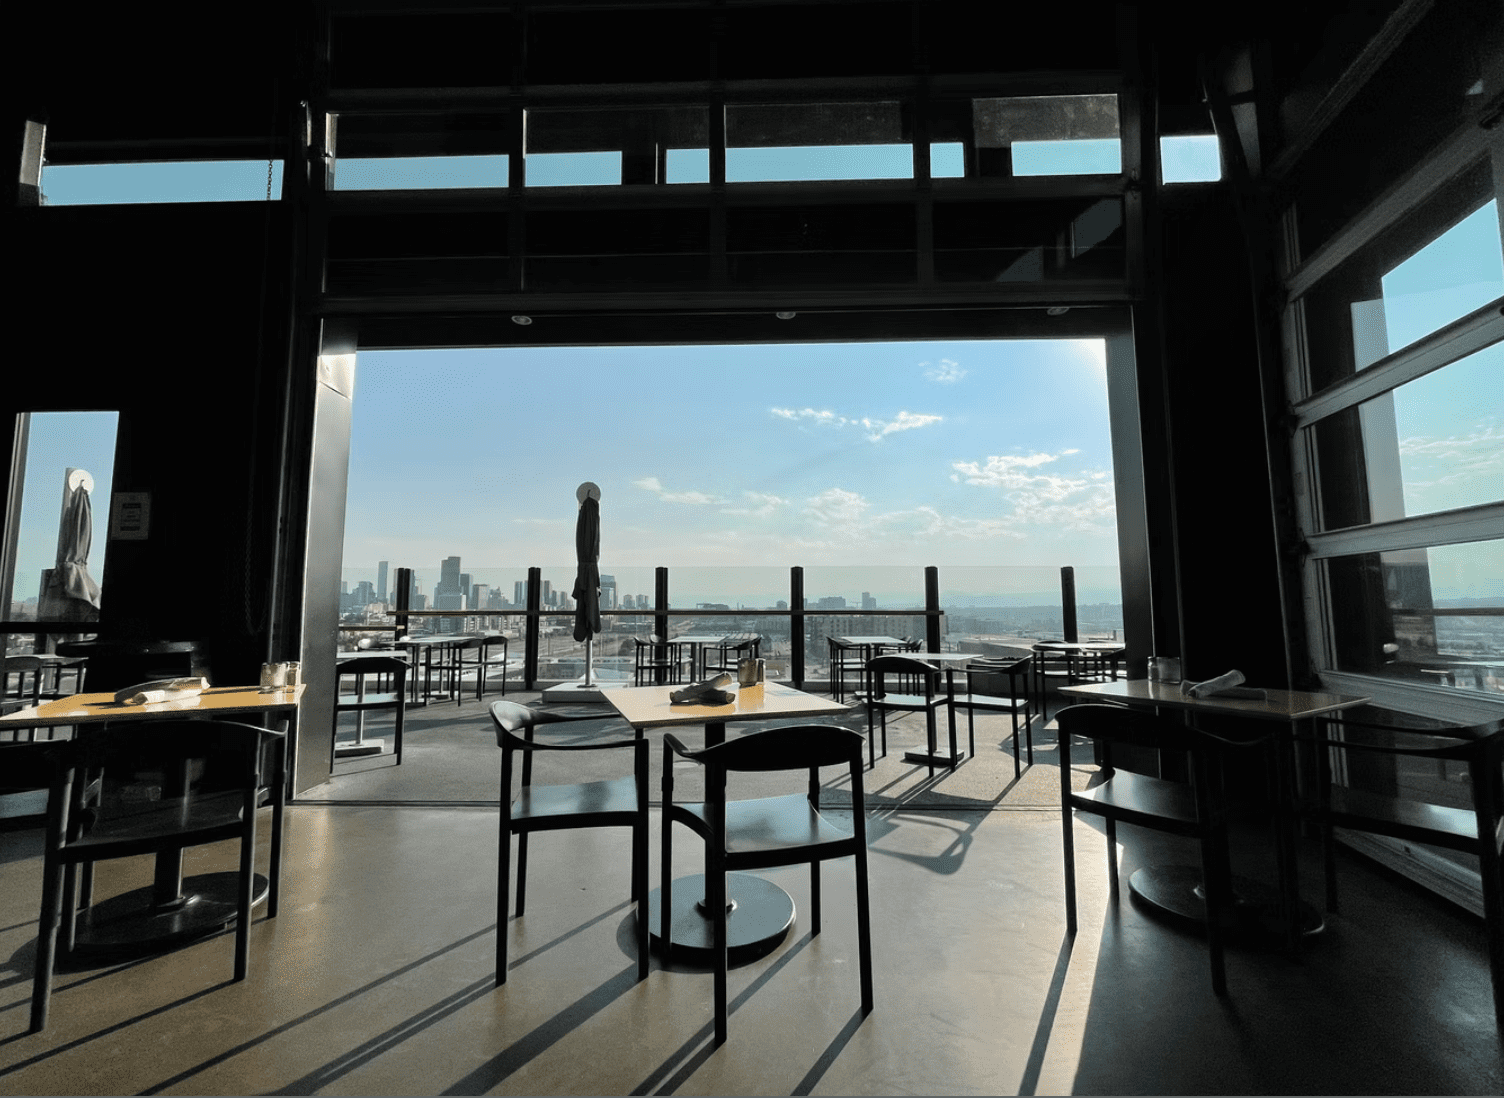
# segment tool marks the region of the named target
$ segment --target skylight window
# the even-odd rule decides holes
[[[471,155],[467,156],[439,156],[339,158],[336,163],[334,189],[343,191],[364,190],[423,190],[485,188],[505,188],[508,184],[509,158],[505,155]]]
[[[40,179],[44,205],[62,205],[266,201],[268,197],[268,160],[250,161],[198,161],[44,165]],[[272,161],[271,198],[280,199],[283,167],[282,161]]]
[[[1160,143],[1162,178],[1165,184],[1203,182],[1215,182],[1221,179],[1222,173],[1220,149],[1215,135],[1162,136]]]

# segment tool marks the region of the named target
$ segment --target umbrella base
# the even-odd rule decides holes
[[[603,702],[607,699],[603,696],[605,691],[623,688],[629,684],[623,681],[595,681],[587,686],[582,678],[547,688],[542,693],[542,701],[547,704],[564,703]]]

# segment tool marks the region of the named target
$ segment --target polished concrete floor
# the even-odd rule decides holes
[[[886,792],[868,814],[877,1009],[861,1016],[849,858],[826,866],[824,932],[809,935],[807,870],[769,871],[800,910],[791,934],[771,955],[733,971],[729,1043],[711,1044],[711,975],[679,964],[635,982],[626,832],[563,832],[534,839],[527,916],[508,920],[509,984],[494,988],[496,810],[484,804],[401,804],[335,799],[288,809],[282,911],[273,921],[256,915],[249,980],[231,983],[233,937],[223,934],[147,960],[59,972],[47,1031],[26,1034],[39,891],[40,841],[36,832],[0,834],[0,1093],[674,1093],[678,1094],[1207,1093],[1501,1093],[1504,1072],[1479,921],[1351,856],[1341,861],[1343,912],[1298,960],[1246,946],[1229,952],[1227,999],[1211,993],[1204,941],[1108,895],[1100,830],[1077,819],[1081,928],[1072,940],[1063,930],[1060,813],[1043,802],[1058,780],[1052,741],[1042,734],[1034,770],[1015,785],[999,727],[979,725],[979,758],[936,782],[890,753],[869,781]],[[1196,857],[1184,843],[1125,827],[1118,835],[1122,869]],[[150,863],[125,861],[100,867],[100,897],[149,881]],[[1239,835],[1238,872],[1257,877],[1271,872],[1261,832]],[[233,847],[189,851],[188,874],[230,866]],[[676,837],[675,872],[693,872],[698,853],[685,832]],[[1316,895],[1315,861],[1303,866],[1305,886]],[[1077,760],[1073,779],[1089,781],[1091,768]],[[653,873],[657,875],[657,812],[653,816]]]

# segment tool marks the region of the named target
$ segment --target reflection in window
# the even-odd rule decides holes
[[[1455,688],[1504,694],[1504,608],[1504,540],[1338,557],[1326,561],[1333,608],[1333,627],[1338,669]]]
[[[1332,530],[1504,500],[1504,384],[1504,344],[1496,344],[1372,399],[1322,419],[1315,426],[1320,466],[1324,528]]]
[[[43,205],[216,202],[221,201],[266,201],[268,197],[268,160],[253,161],[207,161],[45,165],[41,175]],[[271,198],[281,198],[282,160],[272,162]]]
[[[508,157],[504,155],[474,155],[470,156],[450,156],[339,158],[336,163],[334,189],[343,191],[364,190],[413,190],[483,188],[505,188],[508,184]]]

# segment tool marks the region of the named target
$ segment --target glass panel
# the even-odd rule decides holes
[[[1504,294],[1504,257],[1490,167],[1485,161],[1445,185],[1430,200],[1353,255],[1305,296],[1312,391],[1318,391],[1363,369]]]
[[[907,143],[903,113],[898,102],[777,104],[730,105],[726,107],[727,182],[913,178],[912,147]]]
[[[1504,499],[1504,384],[1504,344],[1496,344],[1364,403],[1328,417],[1314,425],[1321,473],[1323,528],[1334,529],[1427,514]]]
[[[668,149],[666,153],[666,183],[708,183],[710,179],[710,161],[708,148],[696,148],[694,149]]]
[[[1021,176],[1104,174],[1115,174],[1121,172],[1121,146],[1117,139],[1062,141],[1015,141],[1012,146],[1014,175]]]
[[[1504,540],[1333,558],[1326,563],[1332,602],[1337,669],[1464,689],[1504,693]]]
[[[913,177],[912,148],[908,145],[843,145],[837,146],[786,147],[727,149],[727,183],[738,182],[803,181],[861,179],[907,179]]]
[[[11,620],[98,621],[100,598],[99,584],[103,578],[118,415],[114,412],[30,413],[18,538],[14,549],[15,571],[8,603]]]
[[[268,196],[268,160],[212,161],[45,165],[41,175],[42,203],[48,205],[211,202],[218,201],[266,201]],[[271,199],[280,199],[283,165],[281,160],[272,161]]]
[[[530,154],[526,160],[526,185],[530,187],[616,185],[622,183],[622,154],[618,152],[579,152],[570,153]]]
[[[505,155],[469,155],[465,156],[433,156],[356,158],[340,157],[336,162],[334,189],[338,191],[371,190],[413,190],[479,188],[504,188],[508,186],[509,158]]]
[[[707,107],[648,107],[596,110],[532,109],[526,114],[527,185],[532,186],[642,184],[697,181],[679,178],[687,168],[682,153],[703,150],[709,143]],[[692,155],[687,170],[692,174],[695,166]],[[708,153],[705,162],[708,181]]]
[[[1121,171],[1118,107],[1116,94],[993,98],[972,100],[972,136],[977,153],[979,173],[983,176],[1021,176],[1116,173]],[[938,112],[943,122],[947,112],[943,103]]]
[[[962,178],[965,174],[964,144],[960,142],[947,142],[945,143],[932,143],[930,147],[931,178]]]
[[[934,217],[937,277],[943,281],[1015,282],[1066,279],[1121,279],[1125,270],[1125,250],[1121,199],[1083,198],[1002,202],[936,202]]]
[[[1222,178],[1220,148],[1215,135],[1163,136],[1160,141],[1162,179],[1164,183],[1216,182]]]

